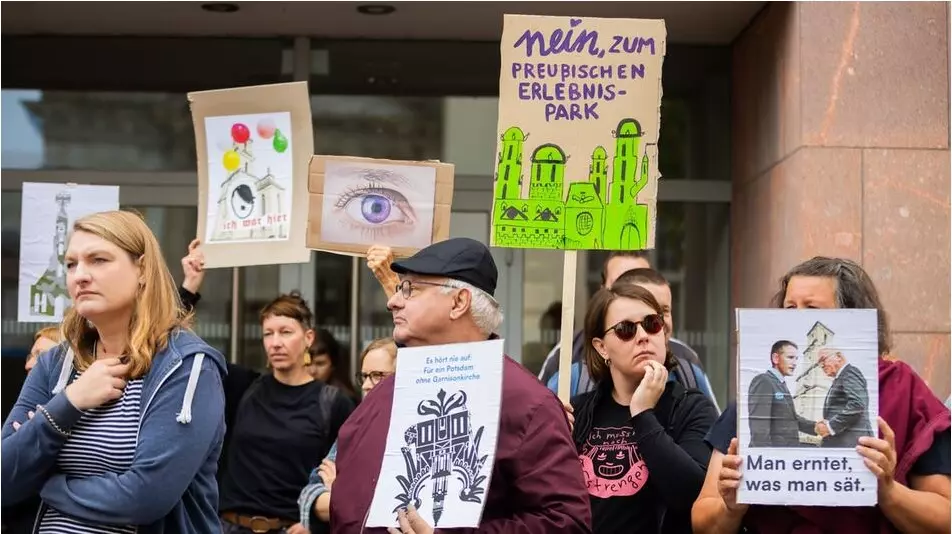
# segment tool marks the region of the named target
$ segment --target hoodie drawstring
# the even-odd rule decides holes
[[[62,367],[57,381],[51,393],[55,395],[62,391],[66,386],[73,369],[74,354],[72,348],[69,347],[65,356]]]
[[[176,416],[176,421],[182,424],[188,424],[191,420],[191,407],[200,373],[204,357],[204,353],[197,353],[194,357],[185,393],[183,397],[183,401],[180,413]]]

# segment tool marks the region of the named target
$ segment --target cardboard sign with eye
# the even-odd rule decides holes
[[[431,161],[404,161],[338,156],[312,156],[309,167],[309,209],[307,243],[309,248],[349,255],[364,255],[370,245],[379,244],[390,246],[396,256],[408,256],[431,244],[448,238],[451,205],[453,192],[454,165]]]
[[[199,187],[199,212],[197,236],[202,240],[207,268],[306,262],[310,260],[310,252],[305,245],[306,198],[307,162],[313,151],[312,123],[307,83],[301,82],[193,93],[188,95],[192,111],[197,143]]]

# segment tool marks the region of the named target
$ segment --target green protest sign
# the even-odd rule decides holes
[[[663,20],[609,19],[505,15],[502,42],[497,157],[494,187],[492,245],[502,247],[583,250],[595,249],[628,250],[654,248],[658,170],[657,151],[660,123],[661,73],[666,33]]]

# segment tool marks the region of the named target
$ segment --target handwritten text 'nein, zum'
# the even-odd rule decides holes
[[[557,29],[547,35],[537,30],[525,30],[513,44],[514,48],[524,47],[525,59],[539,57],[534,61],[521,61],[511,63],[512,78],[526,80],[518,84],[519,99],[525,101],[545,101],[545,121],[599,119],[597,107],[599,101],[611,101],[626,94],[628,90],[618,88],[616,84],[622,80],[636,80],[645,78],[645,65],[617,56],[605,61],[606,54],[657,55],[656,43],[653,37],[615,35],[606,41],[608,46],[601,46],[598,31],[582,29],[576,33],[576,27],[582,23],[582,19],[570,19],[568,30]],[[578,54],[589,59],[593,64],[559,63],[545,63],[542,59],[562,54]]]

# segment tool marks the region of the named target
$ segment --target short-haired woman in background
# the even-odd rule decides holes
[[[297,500],[302,489],[308,482],[308,474],[326,455],[337,438],[338,431],[354,408],[354,403],[338,389],[313,378],[306,368],[309,349],[314,342],[313,315],[299,293],[280,296],[264,307],[260,314],[264,346],[272,373],[261,376],[246,390],[237,407],[225,471],[221,485],[221,508],[222,526],[225,534],[238,534],[287,530],[289,534],[306,532],[298,522]]]
[[[61,324],[66,342],[36,362],[2,431],[2,471],[3,505],[14,504],[39,493],[43,503],[37,518],[37,533],[71,532],[82,533],[218,532],[216,467],[224,433],[222,378],[226,368],[222,355],[187,329],[175,286],[155,237],[140,216],[122,210],[89,215],[74,222],[65,257],[67,288],[73,304]]]

